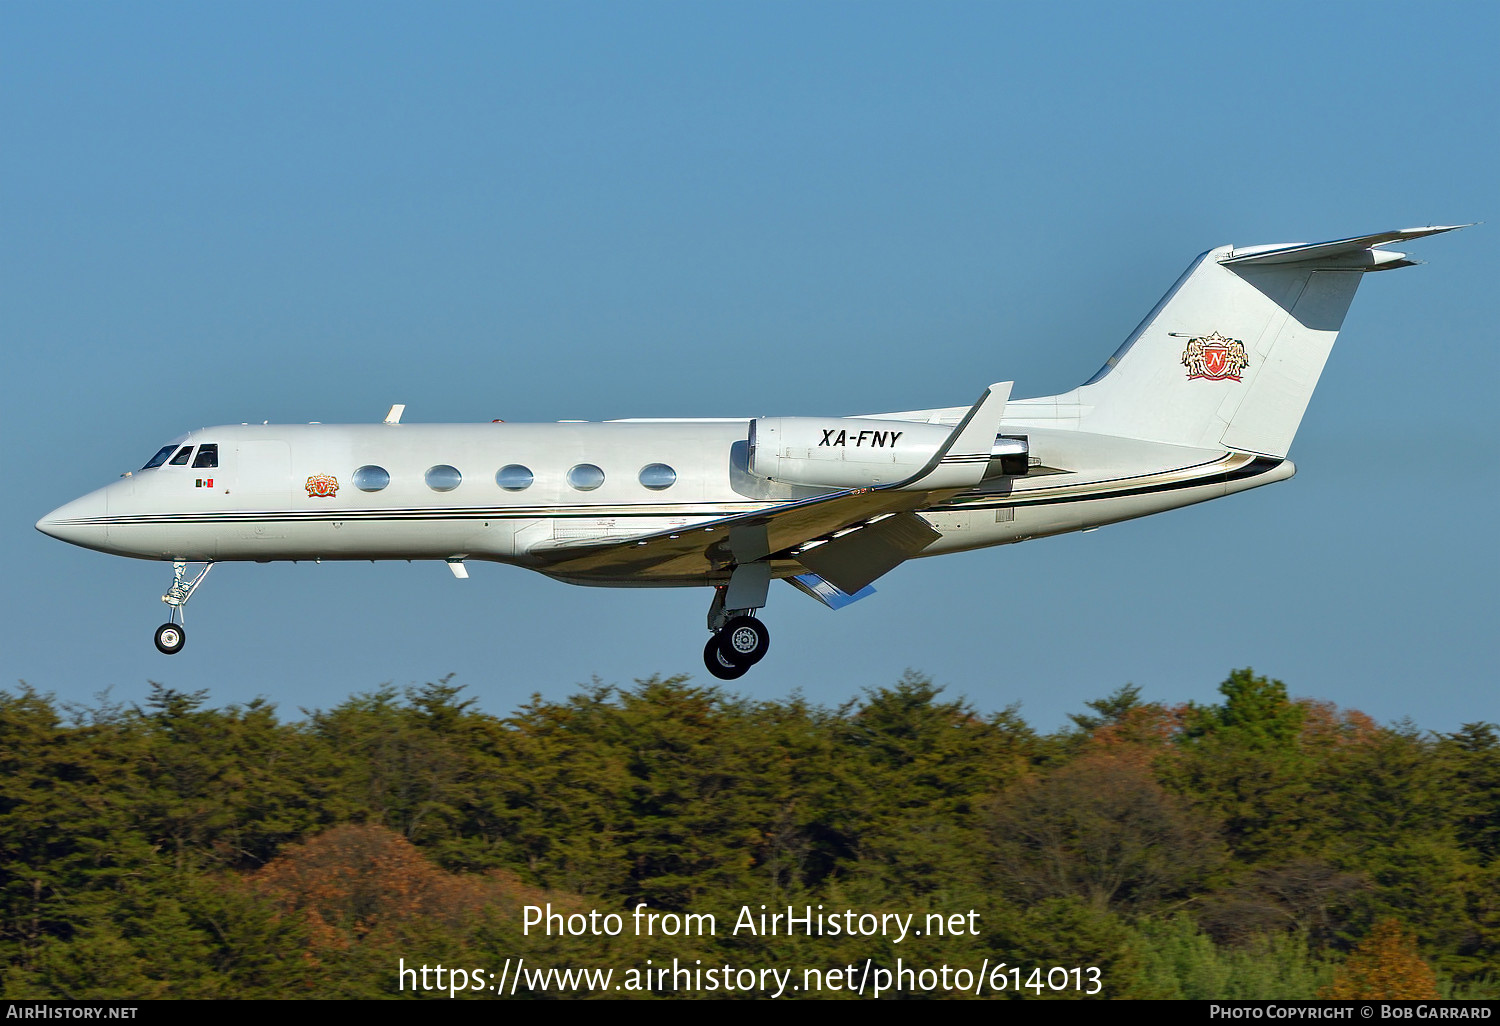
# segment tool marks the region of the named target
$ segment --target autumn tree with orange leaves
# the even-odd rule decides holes
[[[1320,997],[1338,1000],[1373,999],[1404,1000],[1428,1000],[1440,998],[1432,968],[1419,955],[1415,936],[1406,931],[1394,917],[1379,920],[1365,940],[1355,947],[1329,987],[1320,993]]]

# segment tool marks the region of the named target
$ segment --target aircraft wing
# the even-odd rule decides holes
[[[790,550],[814,541],[823,541],[821,561],[843,563],[840,586],[866,574],[879,575],[928,545],[939,536],[911,514],[978,484],[988,462],[1010,389],[1010,382],[989,387],[921,471],[906,480],[868,488],[849,489],[633,538],[543,544],[529,550],[530,564],[539,571],[562,578],[616,576],[642,582],[684,580],[731,569],[735,565],[776,558],[794,558]],[[860,544],[843,541],[862,533]],[[836,540],[829,536],[849,531]]]
[[[603,542],[572,542],[533,548],[529,554],[537,570],[560,577],[615,575],[644,581],[686,579],[779,555],[790,556],[790,549],[848,528],[857,528],[880,516],[924,507],[956,493],[952,489],[935,493],[866,489],[846,491],[726,517],[706,523],[631,539]]]

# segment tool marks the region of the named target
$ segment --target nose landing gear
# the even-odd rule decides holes
[[[185,644],[184,609],[187,602],[212,568],[213,562],[208,562],[192,579],[187,579],[188,562],[183,561],[173,561],[174,581],[161,600],[170,607],[169,620],[156,629],[154,641],[157,648],[162,654],[173,655],[180,651]]]
[[[155,633],[155,645],[161,653],[169,655],[176,654],[183,646],[185,642],[185,631],[183,627],[175,623],[170,622],[160,626]]]

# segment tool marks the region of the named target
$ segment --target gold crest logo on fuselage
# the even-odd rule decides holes
[[[307,478],[305,487],[309,497],[335,497],[340,486],[335,476],[319,474]]]

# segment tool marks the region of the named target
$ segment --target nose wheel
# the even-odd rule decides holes
[[[185,630],[181,625],[169,622],[162,625],[155,632],[155,645],[161,653],[169,655],[175,654],[181,650],[185,642]]]
[[[173,561],[174,578],[172,584],[161,600],[170,607],[170,620],[157,628],[154,639],[156,648],[163,654],[173,655],[181,651],[185,643],[184,607],[213,566],[212,562],[206,563],[201,571],[189,578],[187,574],[188,564],[183,561]]]

